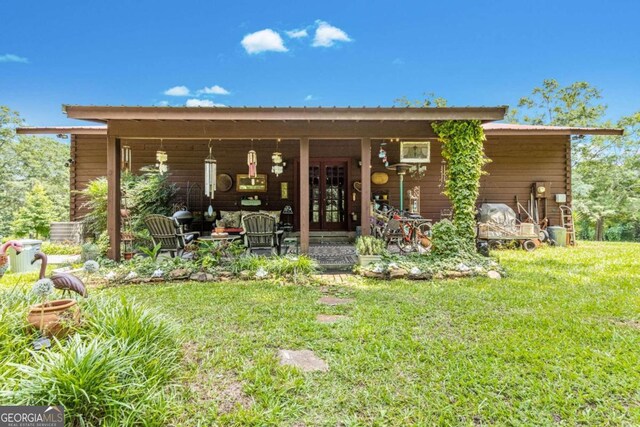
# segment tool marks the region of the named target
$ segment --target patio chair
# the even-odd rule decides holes
[[[284,230],[277,230],[276,220],[273,216],[263,213],[254,213],[243,216],[242,221],[244,230],[241,234],[245,237],[245,242],[250,253],[262,253],[273,254],[274,250],[279,256],[281,252],[281,237]]]
[[[182,257],[185,247],[196,239],[201,234],[197,232],[192,232],[184,233],[181,226],[175,218],[166,216],[153,214],[145,217],[144,221],[151,235],[154,245],[160,244],[161,248],[160,252],[168,252],[172,258],[176,256]]]

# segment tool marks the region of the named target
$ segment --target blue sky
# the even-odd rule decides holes
[[[640,110],[640,1],[476,1],[324,1],[320,2],[190,1],[50,1],[4,0],[0,4],[0,103],[19,111],[30,125],[73,124],[61,112],[60,104],[149,105],[222,104],[232,106],[317,106],[389,106],[399,97],[421,98],[424,92],[433,92],[448,99],[452,105],[511,105],[546,78],[556,78],[564,84],[583,79],[602,89],[612,118]],[[187,96],[171,96],[164,93],[185,93],[188,88]]]

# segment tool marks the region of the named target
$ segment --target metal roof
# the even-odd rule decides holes
[[[623,135],[623,129],[607,128],[581,127],[556,126],[538,125],[528,125],[505,123],[484,123],[483,127],[486,135],[521,135],[525,134],[532,135]]]
[[[132,106],[93,106],[63,105],[63,110],[69,118],[102,122],[110,120],[214,120],[249,121],[315,121],[319,120],[340,121],[420,121],[477,119],[483,121],[493,121],[503,119],[508,107],[504,106],[490,107],[431,107],[425,108],[403,107],[154,107]]]

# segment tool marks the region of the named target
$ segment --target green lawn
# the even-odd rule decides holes
[[[133,286],[110,289],[104,292],[134,296],[179,322],[185,342],[185,390],[175,415],[177,424],[270,425],[543,425],[552,424],[621,425],[640,424],[640,245],[582,243],[578,249],[549,248],[530,253],[519,251],[496,252],[510,277],[499,281],[482,278],[442,282],[362,281],[340,286],[286,286],[260,282],[231,282],[211,284],[177,284]],[[290,367],[279,367],[275,352],[279,349],[311,349],[330,364],[330,372],[303,374]],[[328,307],[315,303],[324,294],[355,298],[351,306]],[[351,319],[330,326],[316,323],[316,314],[347,314]]]

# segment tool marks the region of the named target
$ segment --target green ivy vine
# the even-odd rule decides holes
[[[442,155],[447,163],[446,178],[444,194],[451,200],[453,211],[453,222],[460,237],[467,247],[462,249],[473,250],[474,246],[476,222],[476,203],[479,193],[479,185],[483,167],[489,160],[485,157],[483,144],[485,139],[483,129],[479,120],[449,121],[433,122],[432,127],[442,143]]]

